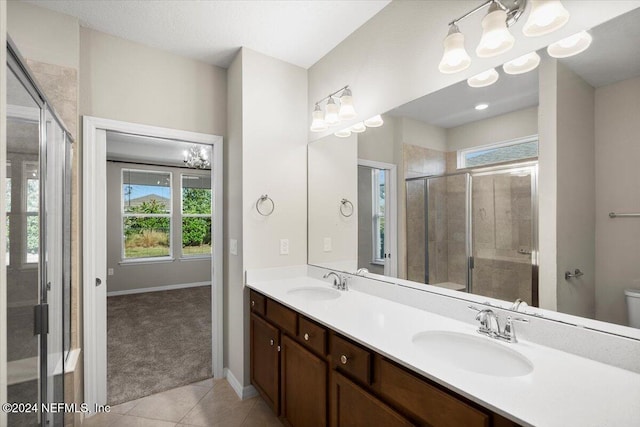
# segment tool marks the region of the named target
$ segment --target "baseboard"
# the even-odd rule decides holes
[[[211,286],[210,280],[205,282],[198,282],[181,284],[165,285],[161,286],[132,289],[117,291],[107,291],[107,297],[113,296],[117,296],[135,294],[150,292],[154,292],[172,290],[188,288],[195,287],[207,286]]]
[[[257,389],[251,385],[244,387],[241,384],[235,377],[231,371],[227,368],[224,368],[224,373],[226,378],[228,382],[234,390],[240,399],[244,400],[258,395]]]

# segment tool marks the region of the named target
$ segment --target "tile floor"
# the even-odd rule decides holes
[[[262,427],[281,427],[282,424],[260,396],[241,401],[226,380],[209,379],[200,382],[170,390],[113,406],[110,413],[98,414],[86,420],[83,426],[96,427],[172,427],[177,426]]]

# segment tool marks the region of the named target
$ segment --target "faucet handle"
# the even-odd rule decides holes
[[[517,343],[516,333],[512,322],[529,323],[529,320],[522,318],[517,317],[513,318],[509,315],[506,319],[506,323],[504,328],[503,335],[504,339],[505,339],[512,343]]]

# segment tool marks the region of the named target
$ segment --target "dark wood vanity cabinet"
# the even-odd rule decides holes
[[[393,427],[397,426],[468,427],[516,427],[515,423],[476,404],[352,341],[314,322],[300,314],[252,290],[250,294],[251,326],[251,382],[287,426],[296,427]]]

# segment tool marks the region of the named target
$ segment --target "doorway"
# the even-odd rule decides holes
[[[210,258],[211,336],[211,367],[214,377],[223,378],[222,313],[222,137],[216,136],[89,117],[85,116],[83,120],[84,142],[83,167],[84,187],[83,226],[84,240],[83,255],[85,350],[85,401],[90,404],[107,404],[107,288],[112,266],[108,266],[107,223],[113,218],[107,214],[108,204],[107,190],[108,168],[107,135],[126,135],[136,138],[145,138],[150,145],[155,141],[170,142],[169,146],[202,144],[209,152],[210,170],[193,173],[172,173],[147,165],[129,165],[118,169],[118,178],[123,180],[117,191],[137,185],[143,187],[153,184],[160,192],[167,191],[168,185],[180,187],[169,198],[173,200],[168,212],[130,212],[124,207],[125,196],[115,195],[123,202],[116,207],[121,211],[117,216],[122,241],[119,266],[133,261],[142,265],[145,257],[147,262],[167,261],[173,263],[175,253],[187,252],[181,243],[182,237],[172,231],[184,227],[183,221],[192,221],[183,214],[179,225],[169,212],[179,210],[182,215],[181,201],[182,181],[187,178],[197,178],[208,182],[211,189],[211,202],[209,214],[199,215],[211,223],[210,245],[190,246],[188,250],[202,253],[206,248]],[[139,228],[147,223],[146,219],[153,219],[154,226],[148,230]],[[161,148],[158,143],[142,150],[147,152]],[[138,242],[138,237],[147,239],[149,245]],[[184,161],[181,149],[178,163]],[[158,291],[168,291],[171,289],[154,289]],[[139,236],[132,240],[126,237]],[[159,297],[162,292],[158,292],[154,297]],[[180,285],[172,290],[179,291]],[[130,154],[135,155],[133,148]],[[189,179],[189,183],[197,181]]]

